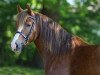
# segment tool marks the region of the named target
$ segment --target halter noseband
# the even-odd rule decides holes
[[[33,22],[29,32],[28,35],[26,35],[19,31],[15,32],[21,35],[25,38],[26,44],[28,40],[31,33],[31,32],[34,22]],[[34,18],[30,16],[29,18],[34,19]]]

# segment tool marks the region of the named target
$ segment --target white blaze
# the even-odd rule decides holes
[[[16,49],[16,44],[15,43],[17,39],[18,39],[20,34],[18,33],[16,33],[11,43],[11,47],[13,51],[14,50]],[[23,26],[20,26],[18,29],[19,32],[21,32],[23,28]]]

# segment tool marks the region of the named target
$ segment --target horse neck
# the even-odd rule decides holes
[[[68,70],[70,61],[70,56],[71,58],[70,54],[71,56],[70,51],[71,53],[75,50],[72,50],[76,48],[74,47],[83,46],[87,45],[88,44],[83,41],[83,40],[76,36],[72,36],[68,33],[59,25],[51,25],[55,23],[51,21],[50,24],[49,24],[45,22],[43,20],[41,24],[44,24],[42,25],[40,25],[39,36],[35,41],[34,40],[36,46],[37,46],[39,53],[41,56],[43,60],[44,65],[46,72],[50,71],[50,67],[51,68],[53,69],[51,70],[56,72],[53,68],[56,68],[56,65],[59,67],[60,71],[62,71],[60,70],[64,68],[62,67],[65,67],[66,71]],[[54,52],[52,51],[57,51],[58,49],[58,52],[62,55],[57,54]],[[57,64],[53,64],[52,66],[52,63],[57,63]],[[63,50],[64,52],[61,54],[61,53]],[[60,73],[62,72],[57,72],[59,73],[57,75]],[[54,74],[50,74],[48,75],[52,75]],[[68,66],[64,66],[66,65],[68,65]],[[57,62],[60,61],[62,62]],[[45,25],[46,24],[48,25]],[[50,32],[52,33],[49,33]],[[47,37],[48,36],[50,37]]]
[[[41,16],[43,17],[40,22],[40,25],[39,36],[35,41],[35,43],[39,51],[39,53],[43,56],[41,57],[46,57],[44,55],[48,54],[47,53],[51,54],[49,53],[54,53],[55,51],[55,53],[59,52],[59,53],[63,52],[63,54],[65,50],[66,52],[69,46],[70,48],[71,42],[71,35],[65,31],[62,27],[52,20],[45,16]]]
[[[70,48],[70,51],[72,47],[74,48],[78,46],[85,45],[87,45],[83,40],[78,37],[70,35],[69,33],[65,31],[62,27],[52,20],[47,17],[43,15],[40,15],[39,13],[38,18],[39,16],[38,23],[40,29],[39,30],[39,35],[37,39],[36,38],[35,43],[41,56],[43,59],[47,58],[47,56],[50,57],[48,56],[53,54],[51,53],[56,54],[57,54],[57,52],[61,54],[61,53],[64,54],[62,53],[67,53]]]

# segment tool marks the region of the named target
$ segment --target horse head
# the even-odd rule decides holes
[[[23,47],[28,44],[30,43],[37,38],[38,35],[37,35],[39,28],[38,30],[37,26],[35,18],[36,20],[35,15],[35,13],[33,13],[30,7],[28,6],[30,5],[26,5],[26,10],[24,10],[18,5],[17,7],[18,11],[16,23],[17,29],[17,31],[11,43],[11,47],[14,52],[19,52],[20,53]]]

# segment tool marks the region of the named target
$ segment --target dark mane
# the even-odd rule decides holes
[[[45,46],[44,46],[46,50],[51,52],[54,53],[64,53],[68,52],[68,51],[71,47],[71,41],[72,35],[71,35],[67,32],[58,24],[51,19],[47,17],[44,15],[37,13],[35,13],[35,16],[37,23],[40,27],[40,33],[39,37],[42,37],[42,40],[41,40],[44,44],[45,42]]]

